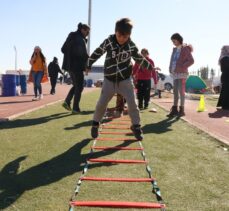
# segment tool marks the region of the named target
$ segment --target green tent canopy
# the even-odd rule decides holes
[[[191,75],[187,78],[186,83],[186,90],[187,92],[198,91],[202,90],[207,88],[206,84],[199,76]]]

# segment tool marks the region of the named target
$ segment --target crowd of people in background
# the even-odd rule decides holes
[[[138,48],[131,38],[131,34],[133,25],[131,19],[124,18],[117,21],[115,27],[115,33],[108,36],[90,56],[87,52],[87,37],[90,32],[90,25],[79,23],[76,31],[69,34],[61,49],[64,56],[63,61],[62,69],[69,74],[72,82],[72,86],[69,91],[62,106],[73,114],[81,113],[80,102],[81,96],[84,86],[84,76],[90,72],[93,64],[104,54],[106,54],[104,66],[104,79],[101,94],[98,100],[92,122],[91,135],[95,139],[98,135],[98,128],[107,108],[109,102],[115,94],[117,94],[116,107],[116,112],[117,116],[121,116],[124,110],[124,105],[127,104],[128,109],[132,124],[131,129],[138,140],[143,140],[139,110],[148,109],[150,101],[151,83],[152,78],[159,98],[162,98],[163,84],[159,74],[160,68],[155,66],[153,61],[149,56],[149,51],[144,47],[139,54]],[[193,47],[183,43],[183,38],[179,33],[175,33],[170,37],[174,46],[169,65],[169,71],[173,79],[173,105],[167,117],[180,117],[185,115],[185,85],[188,74],[188,68],[194,63],[194,59],[192,55]],[[46,60],[40,47],[36,46],[30,60],[31,68],[29,80],[33,82],[34,86],[34,96],[33,101],[40,100],[43,98],[42,87],[41,83],[47,81],[49,75],[51,86],[50,94],[54,95],[56,91],[55,88],[59,73],[63,81],[65,76],[58,64],[58,60],[55,56],[47,67]],[[222,73],[221,79],[222,87],[217,107],[222,107],[222,109],[229,109],[229,89],[228,85],[229,73],[229,46],[223,46],[219,61]],[[137,104],[135,100],[135,91],[136,89]],[[134,59],[134,64],[131,63]]]

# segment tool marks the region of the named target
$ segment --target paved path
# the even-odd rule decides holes
[[[10,120],[15,118],[21,115],[38,109],[51,104],[64,100],[67,94],[71,87],[70,85],[64,84],[62,85],[58,83],[56,89],[56,94],[54,95],[50,95],[50,83],[46,83],[42,85],[44,97],[42,100],[38,101],[32,101],[33,95],[33,86],[32,84],[28,84],[27,89],[27,94],[23,96],[4,97],[0,96],[0,122]],[[83,92],[83,93],[95,90],[95,88],[85,88]]]
[[[229,111],[226,111],[221,109],[217,110],[216,108],[212,106],[206,105],[206,110],[203,112],[197,112],[197,109],[199,104],[199,100],[190,100],[186,99],[185,104],[185,110],[186,116],[183,117],[184,120],[200,129],[226,144],[229,145]],[[159,99],[157,98],[153,98],[153,103],[154,103],[168,111],[169,111],[171,107],[173,102],[173,98],[163,98]]]

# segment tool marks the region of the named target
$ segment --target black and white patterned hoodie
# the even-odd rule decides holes
[[[142,67],[151,70],[153,69],[152,65],[140,54],[138,53],[138,49],[133,41],[132,42],[130,38],[124,45],[120,46],[118,43],[115,35],[110,35],[91,55],[88,59],[87,64],[87,69],[91,69],[92,64],[98,60],[106,51],[106,56],[104,66],[104,76],[109,80],[114,82],[118,82],[127,79],[131,76],[132,72],[132,65],[131,58]]]

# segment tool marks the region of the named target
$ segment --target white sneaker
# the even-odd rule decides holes
[[[39,96],[39,100],[43,99],[43,94],[40,94]]]
[[[40,99],[38,97],[34,97],[33,99],[32,97],[32,101],[38,101]]]

